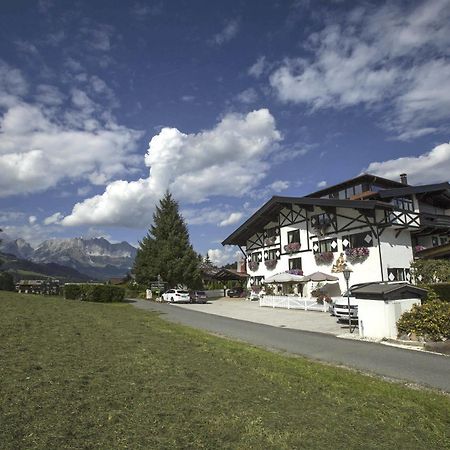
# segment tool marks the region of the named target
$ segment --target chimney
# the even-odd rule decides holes
[[[402,173],[401,175],[400,173],[400,181],[401,183],[406,185],[408,184],[407,181],[407,175],[406,173]]]

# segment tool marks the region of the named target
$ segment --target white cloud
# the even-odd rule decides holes
[[[250,104],[256,102],[258,98],[258,94],[254,88],[248,88],[237,95],[237,99],[241,102],[245,104]]]
[[[270,83],[281,101],[306,104],[313,110],[323,108],[344,108],[357,105],[363,105],[368,108],[378,108],[383,101],[390,109],[383,125],[404,138],[408,138],[433,132],[435,123],[448,118],[450,102],[450,62],[445,58],[450,44],[450,10],[448,0],[432,0],[404,8],[391,2],[381,7],[359,7],[349,12],[346,16],[326,25],[321,32],[312,34],[304,45],[309,54],[314,54],[311,58],[288,58],[270,75]]]
[[[248,74],[256,78],[259,78],[264,72],[267,66],[265,56],[260,56],[257,60],[248,70]]]
[[[391,179],[398,179],[400,173],[407,173],[408,177],[408,182],[412,184],[426,184],[447,181],[450,179],[450,143],[444,143],[433,148],[430,152],[417,156],[404,157],[380,162],[373,162],[363,171],[365,172],[377,175]]]
[[[30,225],[34,225],[32,224],[36,223],[37,219],[37,217],[33,215],[29,216],[28,220]]]
[[[52,215],[44,219],[43,223],[46,225],[56,224],[60,224],[63,217],[63,215],[59,212],[57,212]]]
[[[209,249],[207,253],[208,253],[209,257],[213,264],[219,267],[229,263],[235,262],[243,258],[243,254],[233,246],[226,246],[228,247],[217,249]]]
[[[233,212],[225,219],[220,222],[218,226],[223,227],[234,224],[238,222],[242,219],[243,215],[243,213],[239,212]]]
[[[178,200],[192,203],[204,201],[211,197],[221,195],[239,197],[248,193],[260,183],[270,168],[266,161],[281,139],[273,117],[267,109],[261,109],[244,115],[236,114],[228,114],[212,129],[193,134],[185,134],[174,128],[164,128],[151,139],[145,161],[149,169],[149,178],[129,182],[121,180],[109,184],[103,194],[95,196],[75,205],[71,214],[62,221],[64,225],[98,224],[136,227],[145,226],[150,223],[154,204],[161,198],[166,189],[170,190]]]
[[[220,32],[213,36],[211,43],[217,45],[221,45],[226,43],[233,39],[237,34],[239,30],[239,22],[236,18],[228,22]]]
[[[319,182],[318,181],[317,186],[319,188],[323,188],[327,186],[327,182],[324,180],[323,180]]]
[[[283,180],[278,180],[272,183],[271,183],[269,187],[272,191],[277,193],[282,191],[288,189],[290,184],[289,181]]]
[[[108,109],[102,108],[80,88],[72,88],[73,107],[63,107],[64,95],[55,87],[48,85],[39,85],[36,90],[36,103],[32,104],[23,99],[29,88],[20,72],[0,62],[0,103],[5,109],[0,118],[0,197],[42,191],[55,186],[64,179],[87,180],[95,184],[105,183],[115,176],[126,173],[136,164],[136,158],[132,155],[140,132],[118,125]],[[99,89],[102,96],[107,92],[100,79],[89,80]]]

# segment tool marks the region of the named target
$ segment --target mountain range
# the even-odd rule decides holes
[[[34,247],[22,239],[12,239],[5,233],[0,233],[0,252],[10,254],[37,264],[55,264],[71,268],[91,278],[100,280],[115,277],[123,277],[132,267],[137,250],[127,242],[111,243],[103,238],[89,238],[49,239]]]

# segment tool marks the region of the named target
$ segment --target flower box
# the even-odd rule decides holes
[[[293,242],[284,246],[284,248],[285,252],[290,253],[294,253],[299,251],[301,247],[301,244],[298,242]]]
[[[369,248],[365,247],[354,247],[356,248],[346,249],[345,252],[347,258],[350,262],[355,263],[361,262],[363,261],[369,256],[370,252]]]
[[[303,275],[303,271],[299,269],[291,269],[287,271],[286,272],[290,274],[302,276]]]
[[[334,258],[334,253],[329,251],[325,252],[317,253],[315,255],[315,259],[317,264],[329,264],[333,262]]]
[[[414,251],[415,253],[425,250],[427,247],[421,245],[417,245],[414,247]]]
[[[251,271],[255,271],[258,270],[259,266],[259,262],[257,261],[250,261],[248,264],[248,266]]]
[[[278,261],[275,259],[269,259],[271,260],[266,260],[265,263],[266,268],[270,270],[274,269],[276,266]]]
[[[275,244],[276,242],[276,238],[274,235],[273,237],[269,237],[264,239],[264,245],[266,246],[270,246]]]

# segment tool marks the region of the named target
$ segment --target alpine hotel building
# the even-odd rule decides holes
[[[431,257],[448,258],[450,254],[450,184],[444,183],[416,186],[409,185],[405,174],[400,175],[400,181],[395,181],[368,174],[363,175],[302,197],[274,196],[228,237],[223,241],[222,245],[238,245],[247,259],[248,287],[257,288],[265,278],[286,271],[300,275],[319,271],[333,274],[339,277],[339,287],[343,292],[345,285],[341,267],[345,264],[352,269],[351,284],[375,281],[411,281],[410,265],[415,257]]]

